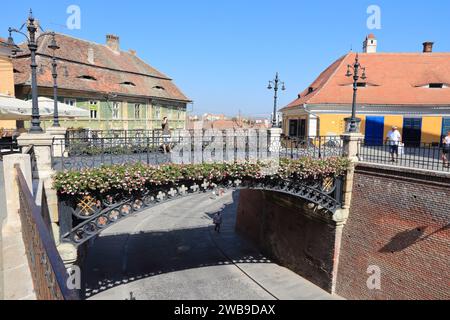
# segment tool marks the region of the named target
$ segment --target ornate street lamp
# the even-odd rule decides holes
[[[31,68],[31,82],[32,104],[32,117],[31,124],[30,133],[42,133],[43,131],[40,125],[40,119],[38,101],[38,97],[37,78],[36,71],[37,67],[36,60],[36,54],[39,42],[42,37],[46,35],[50,35],[54,36],[54,32],[44,32],[37,37],[36,36],[39,27],[43,31],[38,25],[37,27],[31,9],[29,15],[27,22],[22,25],[20,29],[8,28],[9,33],[8,44],[16,49],[12,50],[13,58],[18,53],[22,51],[18,46],[16,46],[12,37],[12,32],[17,33],[22,35],[26,38],[29,50],[30,50]],[[21,30],[26,26],[28,33],[28,35]]]
[[[51,44],[47,47],[49,48],[53,51],[52,60],[52,66],[53,88],[54,110],[54,116],[53,127],[60,127],[58,111],[58,97],[57,90],[58,92],[57,79],[57,65],[55,53],[55,51],[61,48],[59,47],[56,42],[55,35],[54,33],[52,36]]]
[[[281,83],[282,85],[281,90],[284,91],[286,90],[285,83],[281,81],[280,83],[279,76],[277,71],[275,79],[273,81],[269,81],[268,89],[270,90],[274,89],[274,106],[272,124],[274,128],[278,126],[277,119],[277,104],[279,85]]]
[[[353,93],[352,110],[352,114],[351,118],[346,118],[347,124],[349,121],[348,132],[353,133],[358,132],[358,125],[362,120],[356,117],[356,104],[358,85],[358,80],[360,79],[365,80],[366,78],[365,68],[360,65],[359,60],[358,54],[357,54],[353,65],[348,65],[348,68],[346,76],[351,78],[353,75]],[[361,78],[359,75],[360,68],[362,71]]]

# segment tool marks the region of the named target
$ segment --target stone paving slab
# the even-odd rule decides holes
[[[129,298],[131,291],[136,299],[141,300],[147,299],[236,300],[303,299],[337,299],[291,271],[272,262],[261,254],[250,244],[234,232],[235,217],[239,193],[230,191],[222,197],[214,197],[210,194],[197,195],[167,203],[140,213],[106,230],[89,249],[85,270],[90,270],[87,279],[88,299],[112,299],[123,300]],[[222,233],[218,234],[213,231],[212,216],[219,211],[223,212],[224,221]]]

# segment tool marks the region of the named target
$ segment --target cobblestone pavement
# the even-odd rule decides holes
[[[265,300],[280,299],[337,299],[291,271],[272,262],[262,255],[251,245],[236,234],[234,229],[235,216],[239,193],[231,191],[221,197],[213,198],[212,194],[202,194],[178,200],[147,210],[127,219],[105,231],[89,248],[86,263],[86,291],[88,299],[109,299],[120,300],[129,299],[131,291],[137,300],[154,299],[182,299],[199,300],[210,299],[214,300],[245,299]],[[212,226],[212,216],[219,211],[223,212],[224,221],[220,235],[215,233]]]

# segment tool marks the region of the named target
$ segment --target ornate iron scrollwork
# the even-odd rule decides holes
[[[70,242],[78,246],[94,237],[110,226],[136,213],[158,205],[162,203],[195,194],[211,192],[218,194],[218,190],[229,189],[252,189],[272,191],[288,194],[304,199],[321,207],[332,214],[340,207],[342,178],[328,177],[323,179],[313,180],[294,180],[296,181],[271,179],[263,180],[236,180],[220,185],[205,181],[193,183],[189,185],[185,184],[157,189],[149,190],[126,197],[119,194],[107,195],[100,199],[90,196],[84,196],[74,201],[69,201],[70,213],[74,217],[71,229],[62,235],[62,241]]]

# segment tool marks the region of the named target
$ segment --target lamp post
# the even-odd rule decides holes
[[[39,26],[37,26],[31,10],[30,11],[29,16],[26,23],[23,24],[20,29],[9,28],[8,45],[15,48],[12,52],[13,56],[22,51],[18,46],[16,46],[12,37],[12,33],[17,33],[22,35],[26,38],[30,55],[31,65],[30,63],[31,71],[31,82],[32,104],[32,114],[31,127],[29,131],[31,133],[42,133],[43,130],[40,124],[40,119],[38,101],[37,75],[36,71],[37,67],[36,60],[36,54],[38,46],[39,41],[43,36],[48,35],[54,35],[54,32],[44,32],[38,36],[37,35],[38,30]],[[28,35],[21,30],[26,26],[28,33]]]
[[[359,62],[359,58],[358,54],[357,54],[353,65],[348,65],[346,77],[353,77],[353,92],[352,109],[352,113],[351,118],[345,119],[351,123],[348,127],[348,132],[352,133],[356,133],[358,130],[358,124],[360,121],[360,119],[356,118],[356,104],[358,85],[358,79],[366,80],[365,68],[361,66]],[[362,74],[360,78],[359,74],[360,69],[362,70]]]
[[[274,81],[269,81],[268,89],[270,90],[274,89],[274,107],[273,114],[272,125],[274,128],[278,126],[277,121],[277,103],[279,86],[280,82],[282,86],[280,90],[284,91],[286,90],[285,83],[280,81],[279,76],[277,71]]]
[[[52,37],[51,44],[47,47],[53,50],[52,61],[52,68],[53,86],[53,90],[54,110],[54,114],[53,127],[60,127],[58,111],[58,97],[57,93],[58,89],[57,80],[57,65],[56,58],[55,54],[56,50],[60,49],[56,42],[55,36],[53,33]]]

